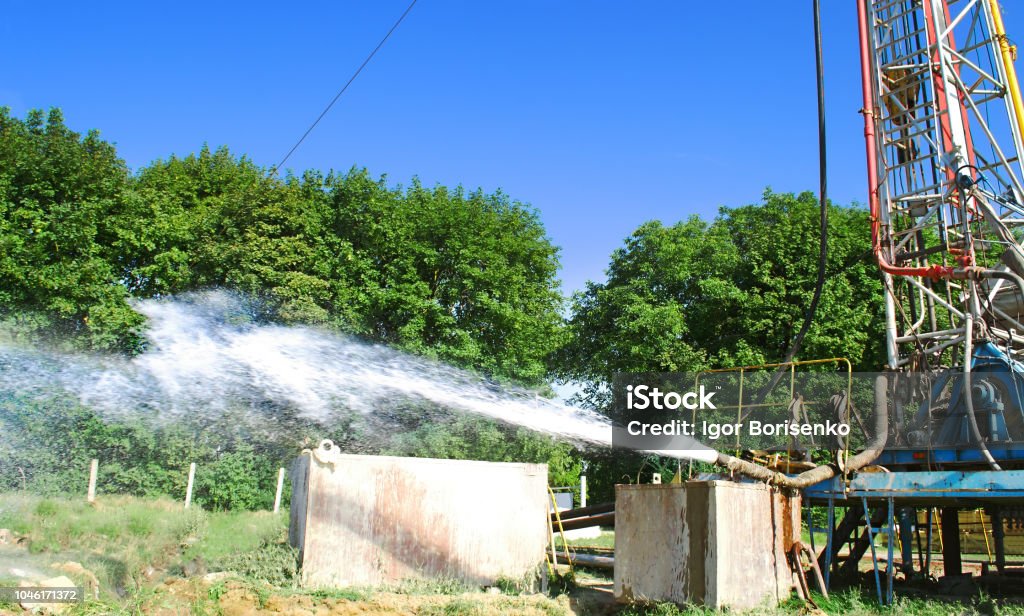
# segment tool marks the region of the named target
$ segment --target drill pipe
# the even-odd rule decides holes
[[[784,488],[801,489],[832,478],[842,471],[856,471],[868,465],[878,457],[887,443],[888,431],[888,378],[884,375],[876,377],[874,388],[875,406],[875,431],[865,449],[848,459],[842,469],[836,464],[821,465],[792,477],[745,460],[722,453],[718,453],[716,464],[754,479]]]

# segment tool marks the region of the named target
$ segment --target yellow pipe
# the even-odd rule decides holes
[[[999,7],[998,0],[988,0],[995,30],[994,36],[998,42],[1005,67],[1008,87],[1019,131],[1024,131],[1024,106],[1014,65],[1015,48],[1009,44]]]
[[[571,574],[573,570],[572,560],[569,553],[569,548],[560,516],[557,501],[554,493],[550,486],[547,486],[555,516],[563,544],[564,554]],[[553,528],[552,531],[552,551],[554,556],[554,543]]]
[[[984,518],[985,514],[984,511],[979,509],[975,511],[978,515],[981,525],[986,546],[986,551],[989,564],[993,564],[992,552],[988,536],[989,532],[986,527]]]

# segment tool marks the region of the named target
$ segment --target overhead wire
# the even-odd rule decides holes
[[[405,10],[353,74],[301,136],[281,160],[271,170],[269,176],[274,177],[290,157],[299,147],[352,84],[377,53],[384,45],[405,19],[415,5],[418,0],[412,0]]]

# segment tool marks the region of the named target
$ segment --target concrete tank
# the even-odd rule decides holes
[[[317,450],[304,452],[293,464],[289,540],[300,552],[302,585],[308,587],[377,586],[417,578],[452,578],[479,585],[493,584],[500,577],[519,579],[535,574],[545,557],[549,503],[546,465],[354,455],[342,454],[326,440]]]
[[[800,533],[800,496],[787,496],[762,484],[713,480],[670,484],[620,485],[616,487],[614,593],[620,601],[667,601],[718,608],[746,609],[765,604],[776,605],[790,596],[795,581],[785,556]]]

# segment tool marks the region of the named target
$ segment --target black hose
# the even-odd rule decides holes
[[[821,298],[825,281],[827,262],[828,216],[827,197],[827,167],[824,80],[820,15],[820,0],[813,0],[816,71],[818,123],[819,186],[819,220],[820,224],[819,235],[819,254],[816,287],[802,325],[782,363],[789,363],[795,358],[812,323]]]
[[[813,0],[813,15],[815,48],[818,124],[819,186],[819,220],[820,224],[819,235],[819,253],[817,277],[814,293],[800,329],[792,341],[781,363],[786,364],[792,362],[801,348],[804,339],[814,319],[823,291],[826,276],[828,225],[826,136],[824,83],[820,11],[820,0]],[[786,366],[780,366],[769,381],[760,391],[755,402],[760,404],[777,384],[786,370]]]

